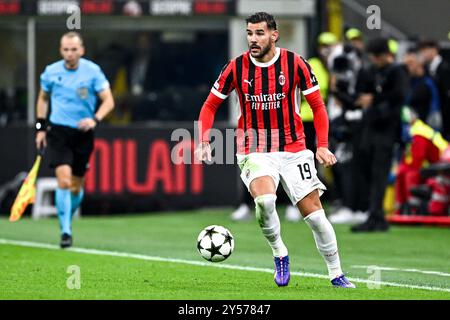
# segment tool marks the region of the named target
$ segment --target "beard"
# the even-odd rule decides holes
[[[70,69],[74,69],[77,68],[79,61],[79,59],[68,60],[64,59],[65,61],[66,66]]]
[[[251,54],[253,58],[258,58],[258,59],[262,58],[269,52],[271,48],[270,44],[264,47],[257,47],[260,48],[260,52],[256,54],[254,54],[251,52],[252,46],[250,46],[250,54]]]

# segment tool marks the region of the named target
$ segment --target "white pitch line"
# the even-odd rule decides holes
[[[149,261],[153,261],[168,262],[184,264],[219,268],[236,270],[273,273],[273,269],[252,267],[235,265],[212,263],[189,260],[168,258],[121,252],[92,249],[72,247],[73,248],[64,249],[64,251],[88,254],[97,255],[119,257],[130,258]],[[450,288],[444,288],[431,286],[411,285],[392,282],[376,281],[358,278],[347,278],[351,281],[359,283],[374,284],[374,285],[398,287],[404,288],[424,290],[433,291],[450,292]],[[60,251],[60,246],[43,243],[4,239],[0,239],[0,244],[47,249]],[[291,272],[292,275],[312,278],[329,279],[327,275],[311,273],[297,272]]]
[[[448,273],[441,272],[437,271],[433,271],[416,269],[412,269],[410,268],[406,269],[390,267],[383,267],[374,265],[368,266],[370,265],[354,265],[350,267],[352,268],[361,269],[366,269],[370,267],[376,269],[383,271],[395,271],[408,272],[419,273],[424,274],[441,276],[446,277],[450,277],[450,274]]]

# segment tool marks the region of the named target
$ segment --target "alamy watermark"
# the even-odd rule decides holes
[[[71,275],[67,278],[66,285],[69,290],[77,290],[81,289],[81,270],[79,266],[77,265],[70,265],[69,267],[68,265],[66,272]]]
[[[380,30],[381,28],[381,10],[379,6],[375,5],[371,5],[367,8],[366,13],[370,15],[369,16],[366,21],[366,25],[369,30]]]
[[[367,285],[368,289],[380,289],[381,287],[381,271],[380,267],[376,266],[368,266],[367,269],[367,273],[371,275],[368,278],[369,282],[367,282]]]
[[[208,164],[235,164],[236,153],[243,154],[248,152],[272,152],[283,151],[283,145],[287,142],[293,142],[292,137],[287,134],[283,130],[275,129],[258,129],[250,128],[246,130],[230,128],[223,130],[213,128],[208,130],[203,134],[208,137],[210,141],[209,146],[211,150],[211,161],[204,161]],[[185,128],[179,128],[174,130],[171,135],[171,142],[178,142],[171,151],[171,160],[173,164],[198,164],[202,163],[198,158],[194,156],[193,150],[197,148],[200,140],[199,134],[202,126],[201,122],[194,121],[194,135],[192,136],[191,131]]]
[[[71,5],[67,7],[67,11],[65,12],[70,15],[67,19],[66,21],[66,25],[67,29],[72,30],[80,30],[81,28],[81,10],[79,6],[77,5]]]

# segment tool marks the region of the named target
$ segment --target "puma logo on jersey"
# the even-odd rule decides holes
[[[246,83],[251,87],[252,87],[252,83],[254,79],[252,79],[249,81],[246,79],[244,79],[245,84]]]

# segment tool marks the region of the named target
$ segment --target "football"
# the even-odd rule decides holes
[[[197,241],[197,249],[203,258],[211,262],[220,262],[225,260],[230,256],[234,249],[234,238],[231,233],[228,229],[222,226],[214,225],[210,225],[202,230],[198,236]]]

